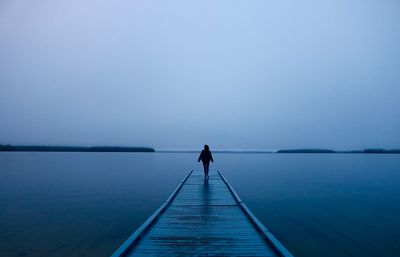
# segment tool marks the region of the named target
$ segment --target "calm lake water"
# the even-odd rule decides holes
[[[4,153],[0,154],[0,256],[108,256],[154,211],[161,205],[189,170],[203,168],[196,162],[198,154],[186,153]],[[391,256],[400,256],[400,155],[326,154],[214,154],[215,164],[211,166],[211,170],[219,169],[254,213],[296,257],[360,256],[364,257]]]

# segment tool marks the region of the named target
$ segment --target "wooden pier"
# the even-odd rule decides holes
[[[113,253],[111,257],[134,256],[268,256],[293,257],[290,253],[265,227],[249,210],[220,172],[211,172],[208,180],[204,179],[203,172],[191,171],[181,182],[163,205]]]

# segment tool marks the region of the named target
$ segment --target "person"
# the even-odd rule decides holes
[[[201,159],[202,163],[203,161],[204,171],[205,178],[208,178],[209,169],[209,165],[210,161],[214,162],[211,152],[208,145],[204,145],[204,150],[202,150],[200,155],[198,159],[198,161],[199,163]]]

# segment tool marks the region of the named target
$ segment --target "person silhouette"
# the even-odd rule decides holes
[[[204,149],[202,150],[200,155],[198,159],[198,162],[200,162],[200,159],[203,163],[204,171],[205,178],[208,178],[209,166],[210,161],[214,162],[211,152],[208,145],[204,145]]]

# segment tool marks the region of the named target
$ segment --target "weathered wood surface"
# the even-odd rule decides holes
[[[205,180],[202,172],[191,172],[179,185],[172,195],[111,257],[130,256],[276,256],[293,257],[249,210],[240,199],[226,180],[219,172],[211,172],[209,179]]]

